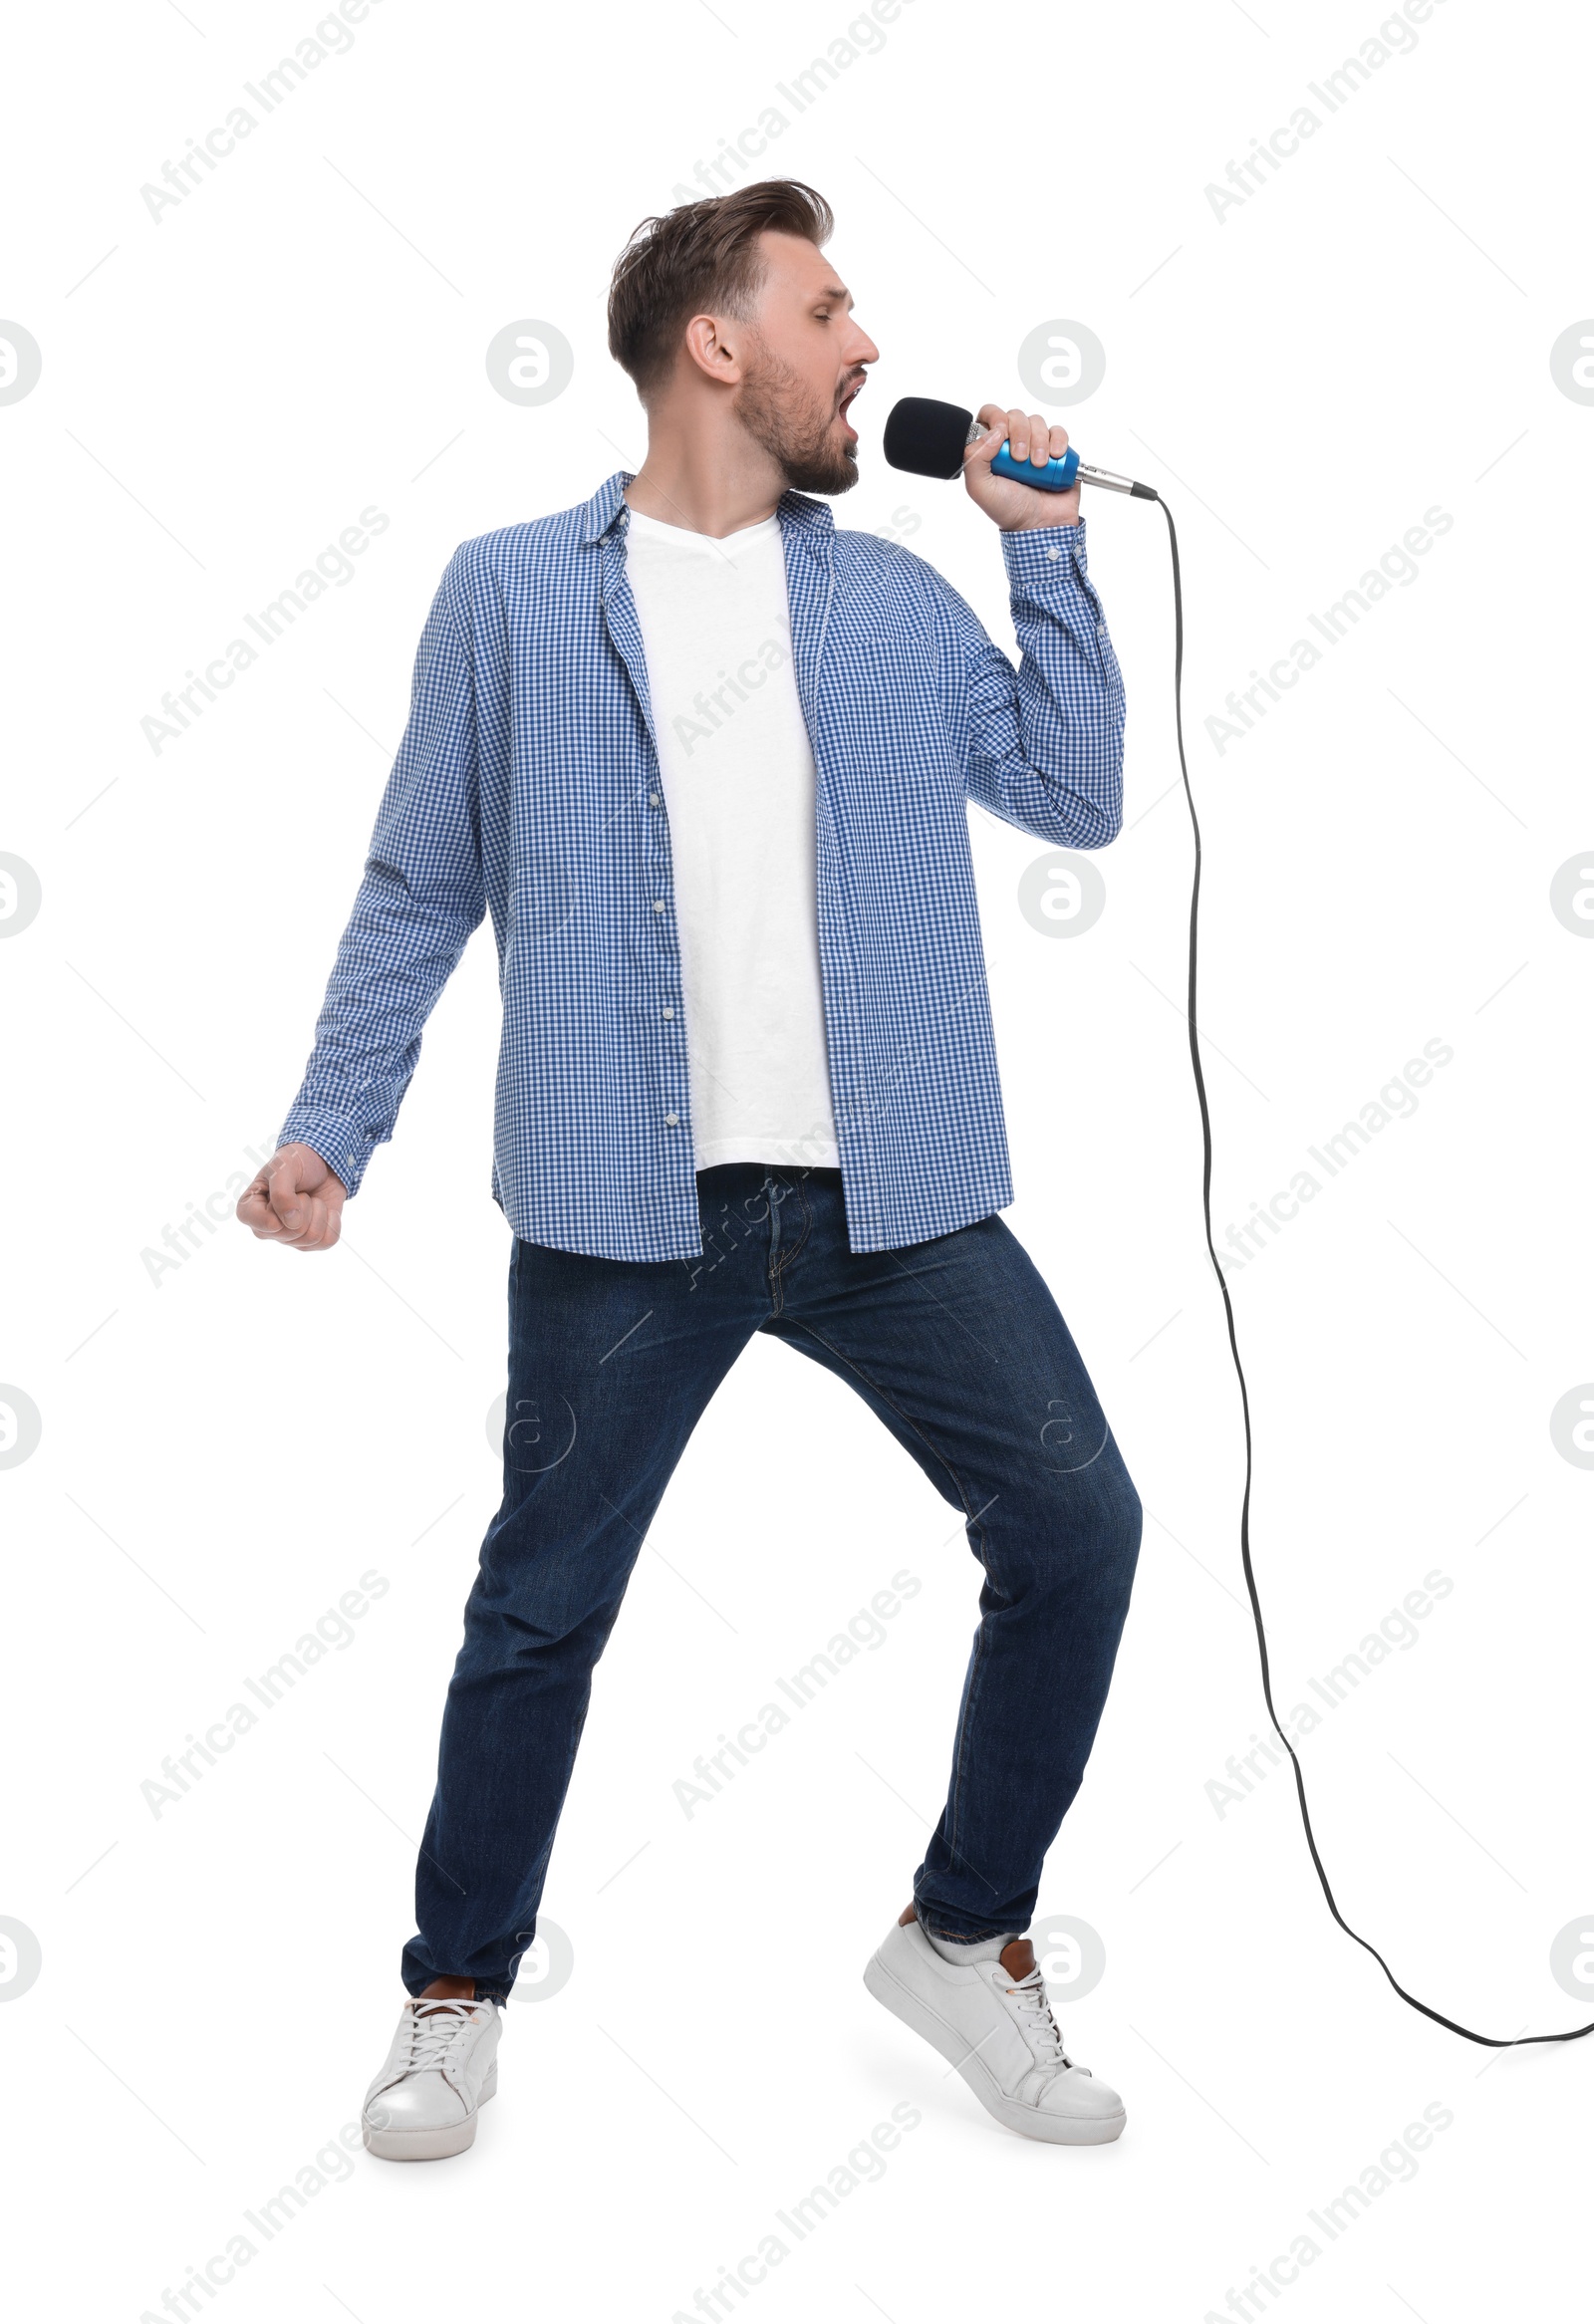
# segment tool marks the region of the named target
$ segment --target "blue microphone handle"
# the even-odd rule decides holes
[[[1005,442],[990,462],[991,473],[1050,492],[1066,491],[1081,479],[1081,462],[1076,448],[1070,444],[1060,459],[1049,458],[1044,467],[1037,467],[1030,459],[1016,460]]]
[[[1060,458],[1050,458],[1042,468],[1028,460],[1018,461],[1012,456],[1005,441],[990,463],[991,473],[1042,490],[1061,493],[1080,483],[1132,495],[1136,489],[1132,479],[1082,463],[1072,443]],[[967,443],[978,441],[987,432],[975,421],[968,432]],[[1153,497],[1143,490],[1135,496]]]

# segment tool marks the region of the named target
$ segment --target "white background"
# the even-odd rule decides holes
[[[560,1836],[545,1911],[575,1948],[560,1992],[508,2011],[500,2094],[473,2152],[405,2173],[361,2156],[270,2242],[243,2226],[357,2115],[399,1998],[442,1692],[477,1547],[498,1495],[485,1416],[502,1383],[508,1233],[487,1192],[495,962],[484,929],[437,1009],[396,1144],[379,1154],[342,1248],[313,1264],[225,1225],[152,1281],[162,1233],[271,1142],[297,1084],[443,564],[460,539],[581,500],[644,450],[640,410],[603,346],[607,276],[627,232],[773,103],[789,125],[755,167],[815,182],[837,206],[833,254],[883,357],[861,409],[864,479],[838,518],[883,531],[905,507],[936,563],[1011,643],[996,537],[955,488],[886,472],[878,438],[900,392],[1020,397],[1018,344],[1038,323],[1075,319],[1099,335],[1106,378],[1064,417],[1088,457],[1166,487],[1183,533],[1191,762],[1205,828],[1204,1016],[1219,1227],[1241,1220],[1438,1038],[1455,1049],[1412,1117],[1394,1122],[1233,1282],[1258,1437],[1255,1546],[1283,1705],[1438,1569],[1454,1585],[1304,1749],[1320,1837],[1347,1916],[1446,2013],[1497,2035],[1594,2017],[1551,1979],[1555,1933],[1594,1906],[1585,1826],[1591,1473],[1551,1441],[1551,1409],[1591,1376],[1587,1044],[1594,952],[1551,913],[1554,871],[1591,841],[1585,659],[1593,411],[1556,387],[1549,351],[1594,307],[1587,266],[1587,21],[1570,5],[1492,11],[1452,0],[1331,117],[1306,89],[1377,33],[1380,11],[1233,0],[1052,15],[917,0],[801,115],[774,92],[847,32],[848,9],[692,0],[594,14],[392,0],[156,223],[139,194],[314,27],[310,5],[98,5],[16,29],[5,209],[13,224],[0,310],[37,340],[43,376],[1,410],[11,664],[3,849],[32,865],[44,905],[2,946],[12,1131],[1,1376],[42,1416],[42,1441],[6,1474],[9,1827],[1,1911],[42,1948],[41,1973],[2,2009],[18,2313],[110,2319],[156,2310],[241,2228],[260,2247],[207,2304],[228,2320],[448,2313],[669,2318],[903,2103],[921,2117],[878,2182],[859,2186],[740,2305],[765,2322],[1020,2311],[1159,2320],[1222,2311],[1229,2291],[1306,2231],[1323,2255],[1271,2301],[1300,2322],[1350,2314],[1433,2324],[1560,2308],[1582,2240],[1594,2048],[1476,2049],[1412,2013],[1328,1919],[1278,1770],[1219,1817],[1205,1788],[1263,1726],[1254,1645],[1237,1573],[1240,1415],[1199,1232],[1199,1155],[1181,1001],[1192,839],[1178,793],[1168,553],[1158,510],[1089,502],[1091,564],[1129,682],[1127,830],[1099,859],[1108,904],[1076,940],[1050,940],[1016,904],[1037,843],[972,815],[1018,1198],[1008,1216],[1058,1294],[1150,1513],[1122,1661],[1084,1791],[1052,1854],[1041,1905],[1101,1934],[1108,1970],[1084,1998],[1058,1988],[1070,2046],[1126,2095],[1121,2144],[1085,2153],[1007,2135],[864,1992],[860,1972],[908,1892],[941,1793],[977,1571],[948,1511],[858,1402],[775,1344],[755,1344],[691,1442],[643,1557],[608,1657]],[[670,1792],[901,1567],[924,1584],[874,1651],[691,1821]],[[1202,723],[1436,505],[1455,519],[1421,564],[1265,719],[1219,755]],[[352,1640],[157,1818],[139,1788],[374,1568],[390,1585]],[[368,505],[391,518],[359,562],[231,690],[156,755],[139,730]],[[518,408],[492,390],[488,342],[527,317],[556,324],[577,356],[557,401]],[[1309,2225],[1431,2104],[1454,2114],[1406,2178],[1333,2241]],[[1304,103],[1323,126],[1220,219],[1203,189]]]

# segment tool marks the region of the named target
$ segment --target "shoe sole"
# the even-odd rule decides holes
[[[496,2063],[495,2059],[483,2084],[477,2108],[459,2123],[417,2130],[381,2130],[362,2119],[363,2138],[366,2149],[378,2158],[405,2162],[444,2159],[468,2150],[474,2141],[480,2105],[491,2099],[496,2093]]]
[[[872,1957],[863,1975],[866,1988],[885,2007],[934,2048],[958,2073],[982,2105],[996,2119],[1022,2136],[1050,2143],[1080,2146],[1111,2143],[1121,2135],[1128,2117],[1123,2109],[1107,2117],[1052,2117],[1005,2096],[991,2072],[960,2031],[901,1981],[878,1953]]]

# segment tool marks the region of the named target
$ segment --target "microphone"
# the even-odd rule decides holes
[[[887,462],[900,470],[949,480],[961,471],[965,448],[987,433],[970,411],[950,403],[928,397],[900,398],[887,417],[883,446]],[[1083,463],[1072,443],[1060,459],[1049,459],[1043,468],[1013,459],[1005,443],[990,462],[991,473],[1043,490],[1064,491],[1079,483],[1155,501],[1160,497],[1154,488],[1113,472]]]

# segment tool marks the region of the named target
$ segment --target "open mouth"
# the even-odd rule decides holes
[[[846,431],[857,441],[857,430],[850,425],[849,411],[866,383],[861,379],[856,382],[843,393],[838,408],[838,414]]]

